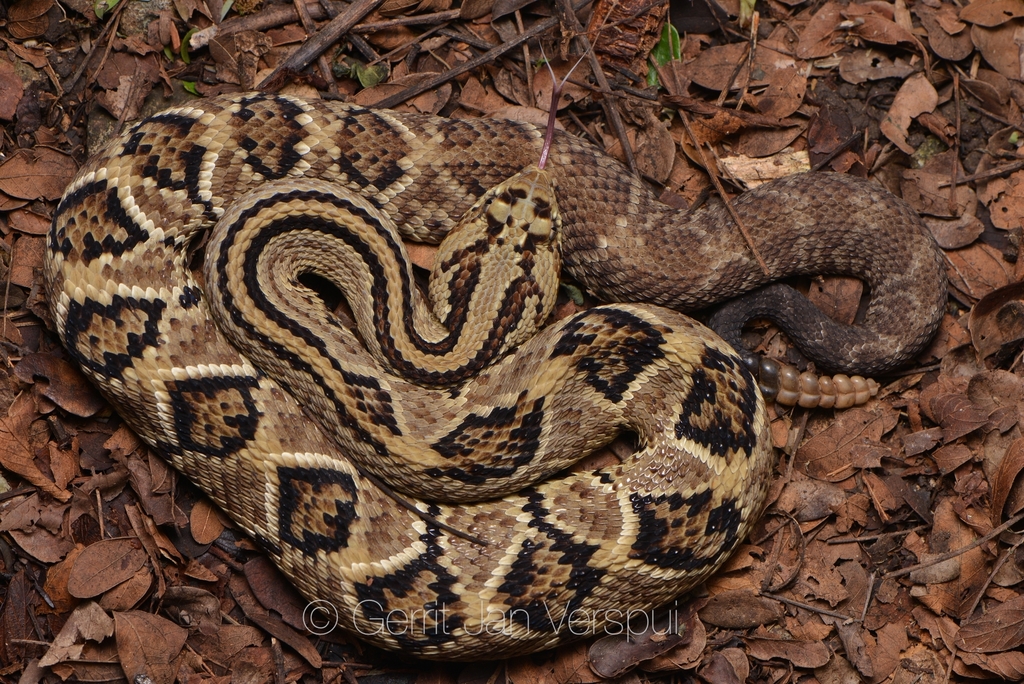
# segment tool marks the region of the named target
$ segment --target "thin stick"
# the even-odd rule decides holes
[[[404,508],[415,514],[425,522],[455,536],[481,546],[488,546],[486,541],[462,531],[438,520],[427,513],[421,511],[375,476],[356,464],[357,469],[361,476],[369,480],[387,496]]]
[[[308,39],[276,67],[257,87],[262,88],[286,71],[300,71],[307,66],[325,50],[336,42],[343,36],[357,23],[383,3],[383,0],[357,0]]]
[[[582,46],[584,54],[588,56],[592,72],[599,86],[604,90],[611,91],[611,88],[583,27],[576,16],[570,0],[558,0],[555,5],[559,18],[566,27],[575,34],[575,40]],[[635,158],[627,136],[626,131],[617,107],[617,98],[611,97],[603,101],[602,105],[611,124],[621,144],[628,167],[634,175],[638,175]]]
[[[977,548],[1000,535],[1014,525],[1024,519],[1024,511],[992,530],[984,536],[965,546],[938,556],[926,562],[921,563],[886,574],[883,578],[891,578],[902,577],[918,570],[944,562]]]
[[[855,619],[849,616],[825,609],[809,604],[766,592],[759,592],[760,595],[790,605],[813,612],[843,620],[847,623],[855,622]]]
[[[928,525],[921,525],[910,529],[862,536],[857,537],[853,536],[828,539],[826,543],[832,545],[847,543],[857,543],[869,541],[874,541],[892,536],[897,536],[922,530],[928,527]]]
[[[531,29],[475,58],[463,63],[448,71],[409,87],[376,103],[378,108],[392,108],[426,91],[434,89],[466,72],[470,71],[493,61],[502,55],[533,38],[558,25],[558,19],[553,17],[537,23]],[[581,7],[591,0],[582,0]]]
[[[754,245],[750,235],[732,204],[729,200],[721,183],[716,174],[712,171],[701,145],[691,128],[688,118],[682,110],[677,110],[696,151],[718,193],[745,240],[755,259],[766,276],[771,275],[767,265]]]
[[[318,67],[322,77],[327,83],[329,92],[335,95],[339,93],[338,89],[331,66],[325,54],[320,54],[317,58]],[[293,0],[293,4],[300,19],[307,36],[314,34],[317,31],[316,26],[307,9],[304,0]]]

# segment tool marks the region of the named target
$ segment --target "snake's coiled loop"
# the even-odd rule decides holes
[[[648,611],[708,577],[746,535],[762,507],[773,459],[765,402],[739,356],[715,334],[679,313],[653,305],[606,305],[582,312],[546,329],[482,374],[443,389],[413,385],[391,373],[388,365],[412,352],[374,358],[352,331],[314,332],[335,323],[320,304],[290,280],[309,256],[260,257],[277,240],[306,242],[315,232],[346,243],[352,268],[372,277],[404,267],[381,265],[391,246],[377,227],[396,215],[395,225],[421,237],[444,231],[481,196],[529,164],[508,173],[479,161],[531,154],[540,132],[507,124],[454,122],[264,95],[210,101],[165,112],[136,125],[83,168],[56,210],[45,261],[46,289],[61,341],[135,431],[203,489],[261,544],[308,598],[333,603],[344,629],[381,646],[433,658],[496,658],[545,648],[602,630],[628,611]],[[608,224],[628,226],[637,214],[616,195],[633,187],[621,170],[588,148],[563,141],[552,149],[562,215],[596,202],[611,202],[590,227],[609,239]],[[238,267],[238,279],[214,296],[242,339],[268,338],[269,345],[238,351],[211,318],[211,298],[188,270],[189,246],[216,223],[241,239],[210,248],[218,265],[206,280]],[[575,459],[610,439],[618,427],[635,433],[639,450],[619,465],[537,481],[545,457]],[[383,475],[410,473],[407,490],[432,495],[414,503],[421,516],[400,508],[353,464],[349,456],[363,458]],[[306,196],[310,182],[345,189],[347,209],[332,217],[327,193]],[[453,504],[479,485],[488,497],[519,481],[535,483],[501,499]],[[517,309],[539,316],[543,306],[528,287],[512,297]],[[403,297],[398,272],[378,280],[390,303]],[[364,292],[362,304],[377,321],[396,321]],[[256,367],[266,361],[288,369],[277,382]],[[435,521],[484,540],[483,546],[448,533]],[[309,412],[334,425],[335,438],[327,438]],[[268,281],[261,276],[276,269],[285,277]]]

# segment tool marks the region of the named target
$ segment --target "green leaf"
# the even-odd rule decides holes
[[[659,82],[656,68],[652,65],[664,66],[671,61],[681,59],[680,39],[678,32],[670,22],[666,22],[663,27],[661,39],[651,52],[650,57],[651,67],[648,71],[647,82],[649,86],[659,87]]]
[[[182,85],[185,90],[190,93],[199,96],[200,94],[197,90],[196,83],[193,81],[182,81]]]
[[[163,51],[164,56],[168,61],[173,62],[174,58],[173,52],[169,46],[164,46]]]
[[[96,0],[94,7],[94,11],[97,17],[101,19],[109,12],[114,9],[120,0]]]
[[[660,66],[664,66],[673,60],[677,60],[681,59],[680,45],[680,38],[678,32],[670,22],[666,22],[663,28],[661,39],[651,52],[651,57]]]
[[[234,0],[226,0],[223,5],[220,14],[220,20],[223,21],[233,5]]]
[[[561,287],[569,298],[578,306],[582,306],[584,303],[584,296],[582,290],[575,285],[562,282],[560,283]]]
[[[741,27],[745,27],[750,26],[752,16],[755,8],[756,0],[740,0],[740,8],[738,22]]]
[[[190,28],[181,41],[180,51],[180,55],[183,61],[186,65],[190,64],[190,56],[188,52],[188,48],[190,37],[198,30],[195,28]]]

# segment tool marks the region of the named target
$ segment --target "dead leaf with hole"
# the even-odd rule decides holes
[[[975,199],[974,191],[966,185],[958,185],[953,195],[954,202],[951,208],[950,203],[951,190],[949,186],[941,187],[943,183],[948,184],[950,173],[947,155],[939,155],[934,163],[923,169],[909,169],[904,171],[900,186],[903,199],[919,213],[944,218],[954,218],[963,215]],[[962,171],[957,163],[957,171]],[[943,161],[947,162],[944,166]]]
[[[134,538],[122,538],[118,539],[105,539],[91,544],[80,554],[71,571],[68,584],[68,590],[71,595],[80,598],[91,598],[99,595],[133,576],[145,563],[148,557],[139,540]]]
[[[167,589],[162,598],[163,609],[176,624],[184,625],[207,636],[215,635],[219,630],[222,622],[220,600],[207,590],[196,587],[186,586],[172,586]]]
[[[1016,18],[1024,17],[1024,5],[1017,0],[973,0],[960,10],[959,17],[961,21],[988,27],[994,27],[999,26]]]
[[[10,196],[28,200],[44,199],[53,201],[60,198],[76,172],[76,164],[71,157],[53,149],[40,147],[29,150],[23,149],[19,150],[0,165],[0,190]]]
[[[983,183],[979,183],[979,198],[988,208],[993,225],[999,229],[1008,230],[1021,226],[1024,221],[1024,172],[1018,171],[1003,178],[996,178]]]
[[[839,66],[840,76],[849,83],[858,84],[868,81],[890,78],[904,79],[916,72],[917,68],[898,57],[891,59],[886,55],[872,48],[865,48],[849,52],[845,52]]]

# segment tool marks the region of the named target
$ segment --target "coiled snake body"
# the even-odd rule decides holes
[[[342,627],[376,644],[431,658],[491,658],[537,650],[613,625],[628,610],[646,610],[679,595],[711,574],[743,538],[760,511],[773,462],[765,406],[752,378],[730,346],[683,315],[652,305],[606,305],[560,321],[478,376],[446,388],[411,387],[366,353],[352,332],[333,337],[257,304],[237,323],[244,335],[263,336],[247,321],[272,322],[291,336],[267,352],[235,350],[210,317],[210,291],[196,284],[187,266],[192,239],[220,220],[219,233],[236,234],[273,199],[296,203],[267,222],[274,231],[302,212],[305,178],[347,189],[371,236],[382,236],[389,217],[411,238],[437,241],[479,197],[536,160],[543,133],[530,125],[480,120],[466,123],[264,94],[203,101],[155,116],[137,125],[93,159],[70,186],[55,214],[44,267],[49,300],[62,342],[137,432],[200,486],[264,547],[307,597],[332,602]],[[873,371],[904,360],[927,342],[943,310],[942,261],[908,208],[863,182],[838,178],[829,182],[803,177],[782,182],[736,203],[774,275],[854,271],[872,287],[872,303],[860,330],[813,323],[804,343],[828,347],[832,367]],[[686,218],[661,205],[618,164],[570,136],[556,136],[550,159],[564,226],[565,265],[575,277],[602,296],[698,309],[768,282],[714,205]],[[541,460],[554,453],[557,468],[610,439],[618,428],[636,433],[640,448],[621,465],[548,479]],[[472,485],[504,498],[474,503],[415,503],[423,517],[400,508],[349,460],[384,477],[397,474],[401,490],[452,502],[469,498]],[[245,309],[249,299],[289,304],[251,274],[240,273],[241,289],[216,298]],[[377,266],[362,242],[348,240],[371,279],[393,267]],[[249,362],[263,355],[287,368],[277,383]],[[331,439],[282,388],[294,391],[309,412],[335,423]],[[232,267],[211,248],[206,284]],[[272,240],[258,230],[241,253],[256,252]],[[446,532],[437,522],[479,537],[485,546]],[[380,321],[387,316],[374,300],[368,307]],[[335,320],[325,313],[313,316],[330,329]]]

